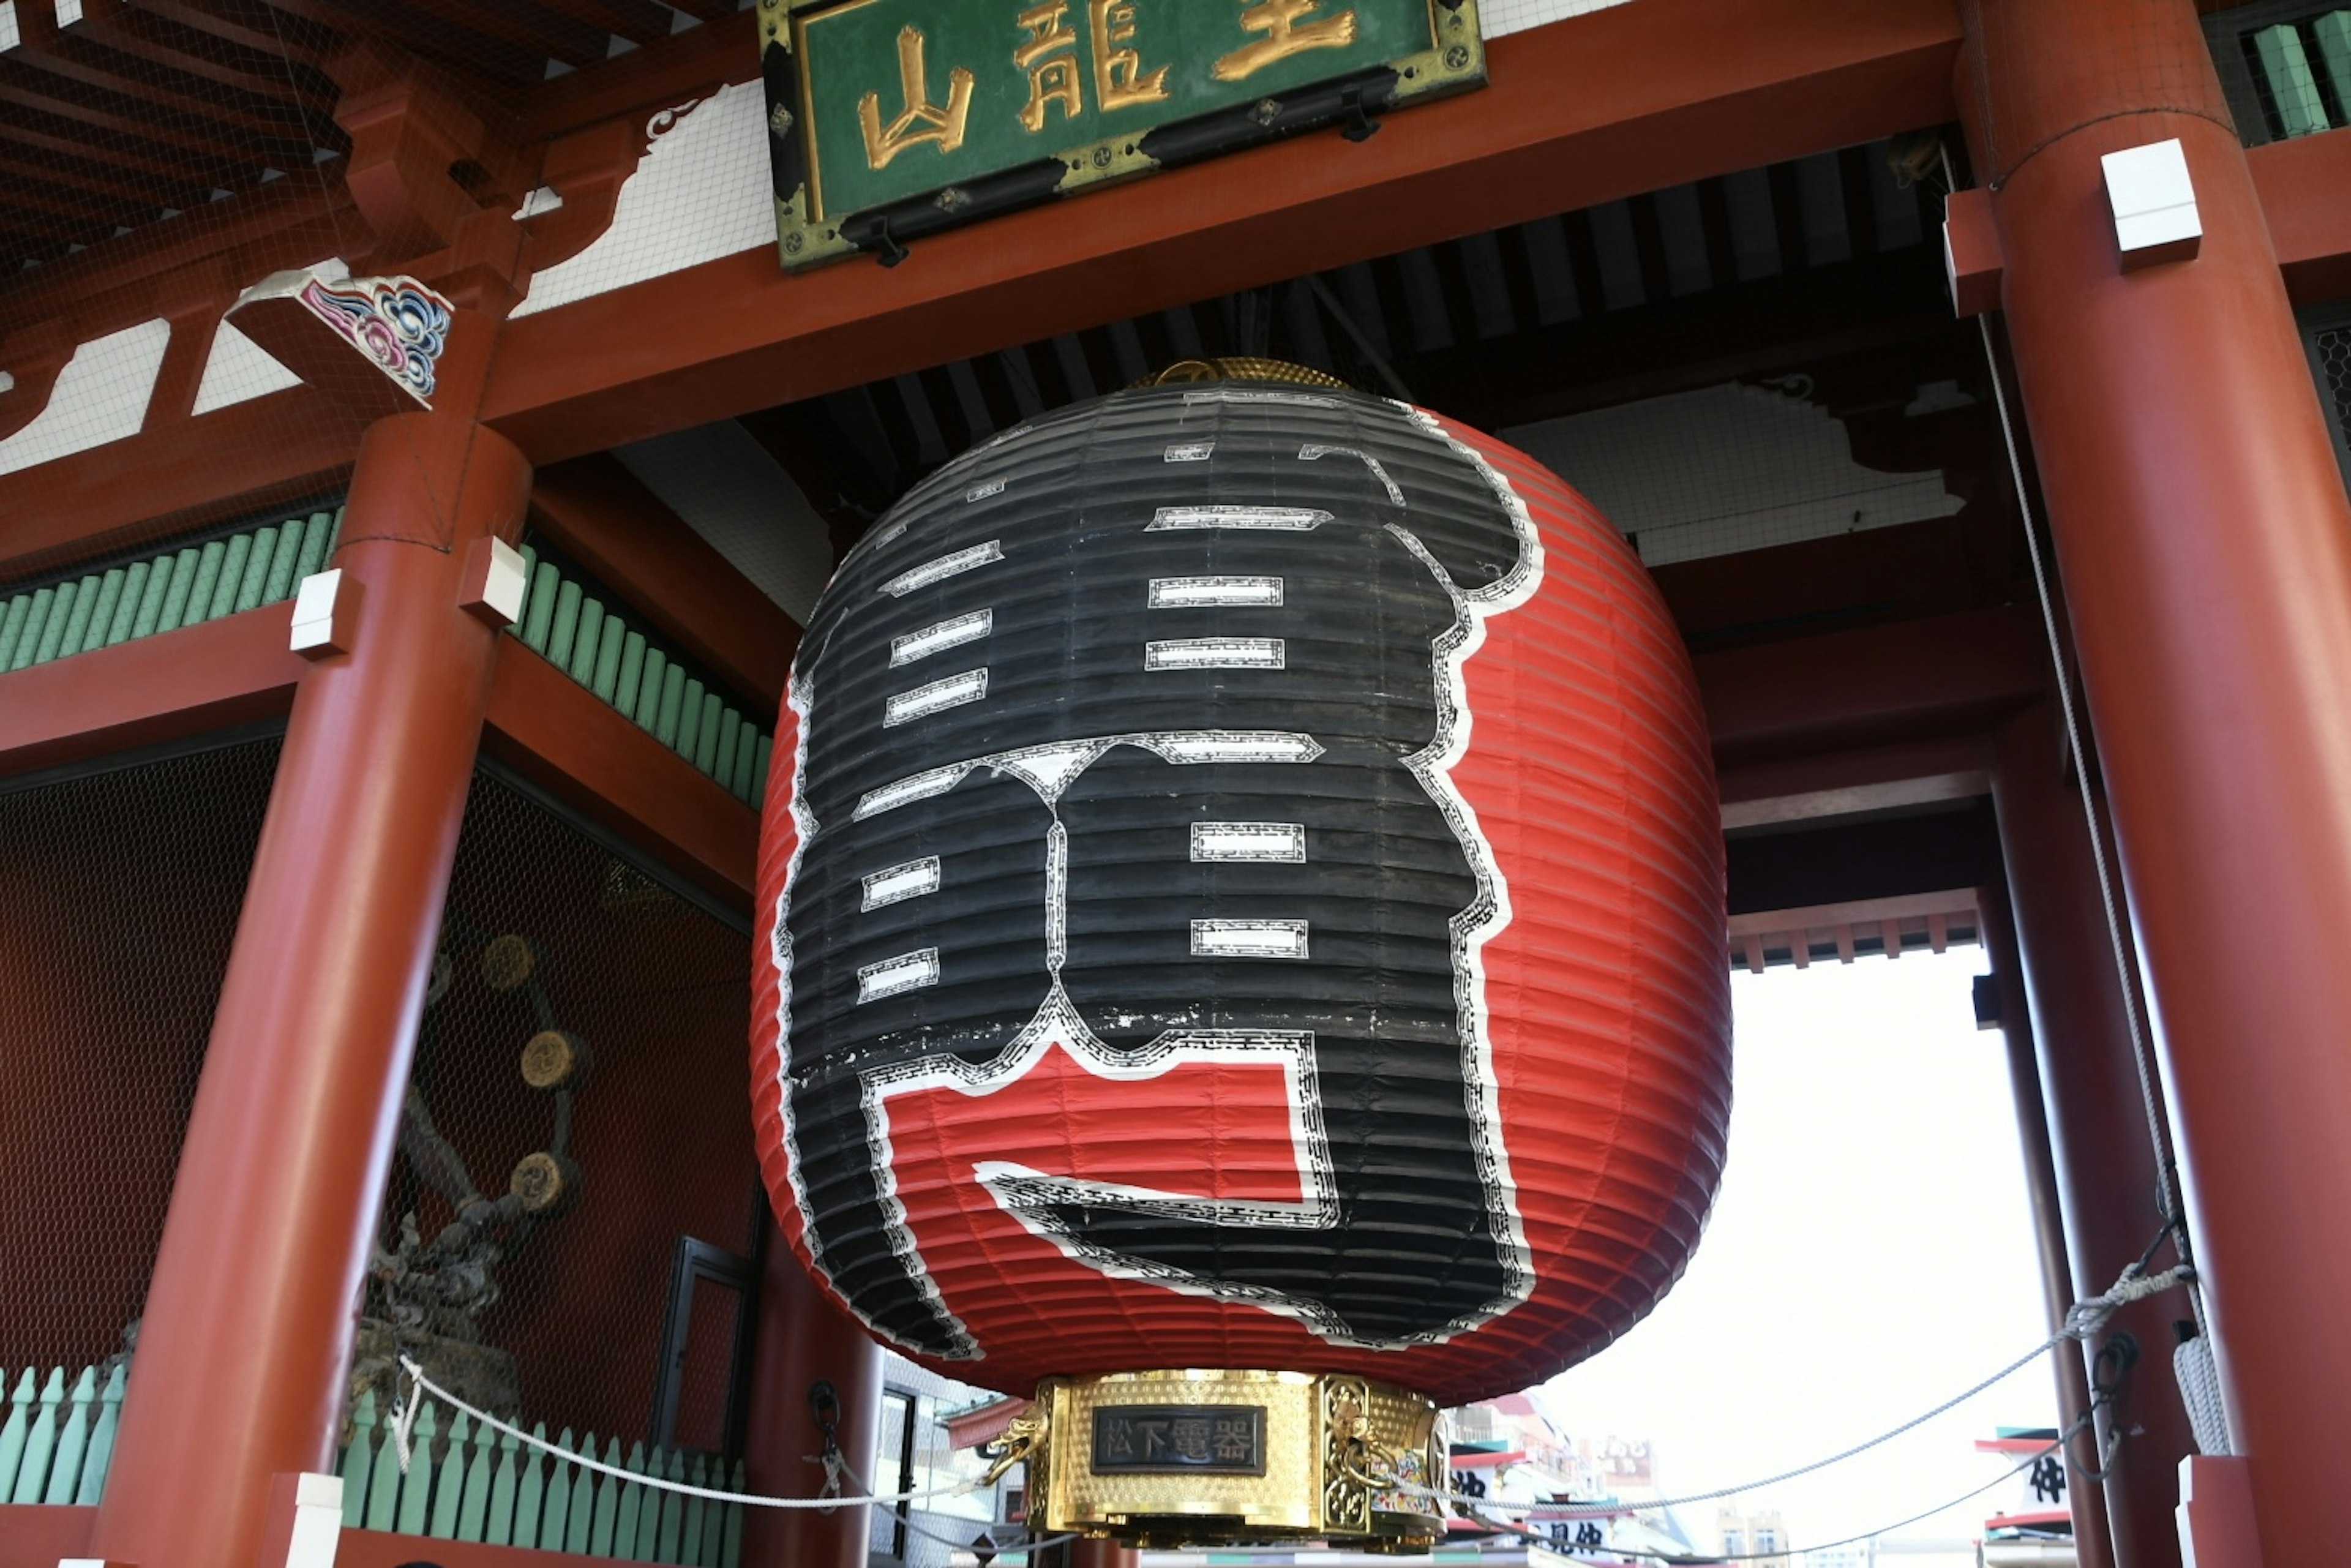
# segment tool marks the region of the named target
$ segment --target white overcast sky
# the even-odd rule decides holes
[[[2027,1351],[2048,1333],[2001,1035],[1975,1029],[1969,989],[1984,955],[1975,947],[1734,977],[1735,1094],[1727,1177],[1709,1228],[1684,1280],[1653,1314],[1611,1349],[1547,1384],[1541,1397],[1561,1428],[1573,1436],[1647,1437],[1656,1447],[1659,1486],[1670,1495],[1744,1482],[1833,1453],[1942,1402]],[[2053,1426],[2056,1402],[2046,1360],[1915,1433],[1834,1470],[1742,1499],[1744,1507],[1781,1509],[1792,1546],[1826,1542],[1902,1519],[1993,1477],[1999,1468],[1970,1447],[1999,1426]],[[1990,1512],[2018,1508],[2021,1482],[2006,1482],[1959,1508],[1899,1532],[1912,1541],[1972,1539]],[[1712,1548],[1715,1504],[1681,1511],[1697,1544]]]

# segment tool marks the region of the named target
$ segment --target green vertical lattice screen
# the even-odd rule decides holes
[[[0,674],[285,601],[303,578],[321,569],[331,553],[342,516],[340,507],[220,538],[17,593],[0,603]]]
[[[765,791],[773,737],[686,667],[673,650],[661,646],[592,594],[580,578],[525,545],[528,585],[524,605],[510,632],[747,804],[757,805]]]

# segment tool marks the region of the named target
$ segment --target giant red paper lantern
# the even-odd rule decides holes
[[[1045,415],[964,455],[909,494],[846,559],[812,615],[781,722],[762,839],[753,1060],[757,1128],[768,1186],[790,1241],[831,1291],[888,1343],[964,1380],[1025,1394],[1043,1376],[1191,1366],[1364,1373],[1455,1403],[1538,1382],[1607,1343],[1651,1309],[1687,1263],[1719,1178],[1729,1099],[1729,1019],[1719,809],[1693,675],[1673,625],[1633,550],[1591,507],[1524,455],[1426,413],[1342,390],[1230,380],[1141,388]]]

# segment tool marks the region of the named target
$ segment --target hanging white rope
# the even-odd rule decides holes
[[[412,1415],[426,1391],[482,1424],[530,1447],[591,1471],[653,1489],[723,1502],[737,1502],[749,1506],[791,1510],[810,1509],[828,1510],[847,1506],[897,1503],[967,1495],[980,1489],[977,1481],[967,1481],[949,1488],[875,1496],[785,1498],[704,1488],[626,1469],[568,1449],[499,1419],[461,1399],[428,1378],[415,1360],[402,1355],[400,1364],[413,1381],[408,1414]],[[394,1426],[400,1438],[403,1472],[407,1456],[404,1426]]]
[[[1394,1489],[1439,1500],[1513,1512],[1541,1512],[1548,1518],[1569,1520],[1650,1511],[1720,1500],[1786,1482],[1837,1465],[1886,1444],[1945,1414],[2005,1380],[2067,1341],[2085,1339],[2096,1333],[2121,1305],[2171,1289],[2193,1277],[2184,1265],[2156,1275],[2140,1275],[2135,1263],[2105,1293],[2078,1302],[2067,1312],[2064,1325],[2039,1345],[1968,1389],[1898,1426],[1824,1458],[1750,1482],[1648,1502],[1578,1508],[1549,1502],[1513,1503],[1397,1481]]]

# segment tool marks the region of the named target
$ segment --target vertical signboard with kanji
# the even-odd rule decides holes
[[[1486,68],[1475,0],[761,0],[760,28],[782,263],[793,270],[862,249],[893,263],[912,238],[1092,187],[1322,127],[1360,141],[1391,108],[1483,84]]]

